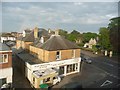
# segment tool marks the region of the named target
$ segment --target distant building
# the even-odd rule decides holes
[[[35,28],[30,34],[31,37],[27,36],[21,39],[18,39],[17,42],[16,47],[18,47],[17,53],[16,53],[20,60],[18,60],[19,65],[18,66],[23,68],[21,69],[30,82],[35,88],[39,88],[39,85],[45,83],[53,83],[53,79],[56,75],[61,76],[65,76],[71,74],[78,73],[80,69],[80,64],[81,60],[80,55],[80,49],[77,45],[72,42],[71,42],[63,37],[59,35],[59,31],[57,30],[56,29],[55,34],[50,36],[48,32],[48,31],[41,30],[37,28]],[[45,39],[43,36],[48,37],[45,41]],[[22,42],[20,45],[19,42],[22,41]],[[24,45],[25,45],[25,47],[21,46]],[[44,75],[47,75],[45,78]],[[26,48],[26,44],[28,45]],[[32,39],[28,39],[29,38],[30,38]],[[42,38],[43,40],[40,39]],[[28,41],[26,40],[30,40]],[[27,43],[29,42],[29,44]],[[28,51],[30,52],[27,52]]]
[[[13,76],[12,69],[12,50],[10,50],[10,49],[6,44],[0,43],[0,88],[3,84],[8,83],[12,83],[12,74]]]
[[[9,41],[16,41],[16,37],[14,36],[10,33],[2,33],[1,38],[1,42],[3,43]]]
[[[91,38],[88,43],[86,43],[85,42],[84,47],[89,48],[93,49],[92,48],[92,46],[97,44],[97,43],[96,39]]]

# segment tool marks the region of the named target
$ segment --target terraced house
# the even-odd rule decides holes
[[[18,52],[16,53],[20,60],[19,61],[20,64],[18,65],[22,65],[25,67],[21,69],[25,74],[25,75],[33,86],[36,88],[39,88],[39,85],[45,83],[53,83],[53,78],[57,76],[65,76],[70,74],[77,73],[80,71],[80,64],[81,60],[80,55],[80,49],[77,45],[70,41],[59,35],[59,31],[57,29],[54,33],[50,31],[47,31],[43,29],[36,28],[29,33],[29,34],[24,37],[22,37],[18,38],[16,46],[18,50],[17,50]]]
[[[13,72],[12,65],[12,51],[6,44],[0,43],[0,88],[3,84],[12,83],[12,77],[13,73],[12,70]]]

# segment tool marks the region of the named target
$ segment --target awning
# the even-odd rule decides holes
[[[41,88],[48,88],[49,87],[48,84],[42,84],[38,86]]]

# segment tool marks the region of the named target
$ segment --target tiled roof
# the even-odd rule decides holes
[[[42,44],[40,48],[45,49],[43,50],[53,51],[60,50],[73,49],[79,49],[79,46],[78,46],[72,42],[59,35],[57,36],[51,36],[50,39],[49,39],[44,43]]]
[[[17,56],[23,60],[25,62],[27,62],[32,65],[35,64],[37,64],[44,63],[44,62],[37,58],[25,51],[21,49],[19,49],[19,51],[18,49],[16,53],[17,55]]]
[[[10,33],[2,33],[2,35],[0,36],[5,37],[15,37]]]
[[[9,51],[11,49],[5,44],[0,42],[0,51]]]
[[[28,42],[34,42],[34,32],[32,31],[31,33],[26,35],[25,37],[21,36],[16,39],[19,40],[20,40]]]
[[[34,37],[34,31],[32,31],[24,37],[21,36],[16,39],[19,40],[20,40],[28,42],[34,42],[35,38]],[[39,38],[43,36],[50,37],[48,34],[48,31],[42,28],[39,28],[38,34],[38,38]]]

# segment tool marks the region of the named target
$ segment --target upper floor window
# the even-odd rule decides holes
[[[60,60],[60,51],[57,51],[56,54],[56,60]]]
[[[1,54],[0,57],[0,63],[7,63],[8,61],[8,54]]]

